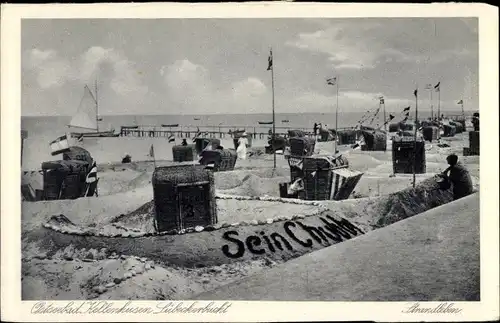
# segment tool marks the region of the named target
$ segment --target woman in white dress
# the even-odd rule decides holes
[[[248,142],[247,138],[247,134],[245,131],[239,139],[238,142],[237,152],[236,150],[239,159],[245,160],[246,159],[247,151],[247,146]]]

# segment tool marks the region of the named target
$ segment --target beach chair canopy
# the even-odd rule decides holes
[[[60,160],[56,161],[51,161],[43,162],[42,165],[42,170],[54,170],[67,171],[71,171],[72,169],[76,169],[87,166],[88,164],[87,162],[76,160]]]
[[[75,146],[71,146],[68,151],[64,152],[63,155],[63,160],[83,161],[91,165],[93,164],[93,159],[90,153],[85,149],[81,147]]]

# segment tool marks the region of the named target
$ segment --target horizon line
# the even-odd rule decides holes
[[[222,114],[220,113],[196,114],[167,114],[163,113],[159,114],[149,113],[144,114],[102,114],[98,116],[103,117],[128,116],[186,116],[190,117],[203,116],[216,116]],[[285,114],[289,115],[292,114],[300,115],[303,114],[335,114],[335,112],[324,112],[313,111],[309,112],[278,112],[274,115]],[[266,114],[272,115],[272,112],[267,113],[263,112],[257,113],[221,113],[224,115],[268,115]],[[74,115],[21,115],[21,117],[71,117]],[[367,111],[360,110],[358,111],[345,111],[341,113],[345,113],[364,113]],[[442,114],[446,114],[446,112],[462,112],[458,108],[457,110],[441,111]],[[420,109],[419,107],[418,112],[430,112],[432,109]],[[475,112],[479,109],[464,109],[464,112]],[[386,110],[386,112],[396,112],[400,110]],[[432,111],[436,112],[436,108]]]

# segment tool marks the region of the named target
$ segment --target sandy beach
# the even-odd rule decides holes
[[[317,251],[331,252],[339,260],[349,256],[345,253],[335,253],[336,248],[348,243],[356,243],[358,257],[368,256],[373,251],[363,246],[371,244],[368,238],[372,231],[387,240],[392,231],[386,230],[397,222],[438,207],[443,214],[454,212],[451,192],[438,189],[433,176],[446,168],[446,156],[455,152],[471,174],[475,190],[479,189],[479,156],[462,157],[462,148],[469,145],[467,132],[448,138],[442,138],[440,143],[447,143],[450,147],[439,148],[436,142],[426,144],[426,174],[416,174],[417,189],[411,189],[412,174],[392,174],[392,158],[390,144],[386,152],[353,150],[346,146],[339,147],[349,161],[349,168],[364,173],[349,199],[341,201],[305,201],[279,198],[279,183],[291,181],[289,166],[283,155],[277,155],[277,168],[272,170],[273,156],[261,153],[266,142],[255,140],[247,160],[238,160],[234,171],[214,173],[219,223],[210,229],[177,235],[158,235],[153,228],[154,215],[152,177],[154,166],[147,156],[150,145],[154,143],[157,166],[172,165],[172,145],[164,138],[116,138],[84,139],[83,145],[98,162],[99,196],[67,200],[22,202],[22,294],[24,300],[47,299],[192,299],[202,295],[222,295],[213,291],[251,276],[257,277],[294,261],[312,262]],[[28,138],[25,148],[23,181],[40,190],[42,182],[36,166],[41,160],[56,159],[39,149],[29,150],[38,144]],[[402,300],[401,294],[391,293],[391,289],[412,285],[419,275],[409,276],[407,282],[398,286],[378,280],[376,288],[385,290],[386,300]],[[262,244],[263,253],[256,253],[245,247],[244,239],[254,235],[273,243]],[[338,223],[338,235],[312,238],[307,228],[328,228]],[[433,229],[435,216],[420,217],[420,228],[430,236],[442,234]],[[325,153],[332,151],[332,142],[316,143],[316,152]],[[478,216],[479,193],[466,198],[472,201],[470,211]],[[350,295],[346,286],[340,298],[351,299],[360,295],[354,290]],[[126,152],[132,156],[132,163],[122,165],[120,161]],[[223,147],[232,147],[232,139],[221,140]],[[479,251],[478,244],[470,244],[472,254]],[[421,248],[421,243],[416,239],[414,247]],[[395,231],[407,232],[402,225]],[[298,243],[311,240],[310,246]],[[412,250],[410,238],[406,248]],[[309,300],[314,296],[299,295]],[[290,240],[290,231],[294,232],[294,238]],[[276,294],[275,300],[283,298]]]

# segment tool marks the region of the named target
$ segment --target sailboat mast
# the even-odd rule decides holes
[[[99,120],[98,103],[98,95],[97,82],[97,78],[96,76],[95,85],[95,92],[96,110],[96,124],[97,132],[99,132]]]

